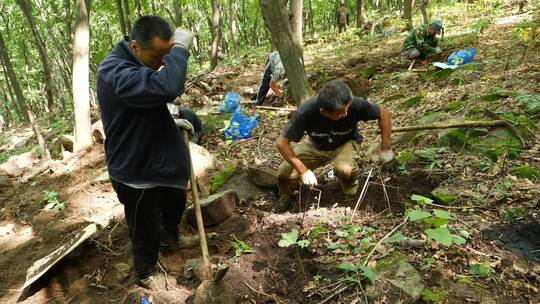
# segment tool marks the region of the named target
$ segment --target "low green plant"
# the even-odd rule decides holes
[[[299,232],[297,229],[293,228],[290,233],[284,233],[282,234],[282,238],[279,242],[278,245],[281,247],[289,247],[293,245],[296,245],[302,249],[308,247],[310,243],[311,242],[307,239],[302,240],[298,240]]]
[[[212,176],[210,181],[211,187],[211,191],[212,193],[216,193],[228,180],[233,174],[236,169],[236,163],[230,162],[232,163],[227,164],[222,171],[217,173]]]
[[[241,240],[240,240],[234,235],[233,234],[233,239],[229,241],[231,245],[235,250],[235,255],[236,257],[240,256],[244,254],[254,253],[255,251],[252,247],[245,242]]]
[[[471,28],[472,28],[476,36],[480,36],[493,22],[493,18],[491,17],[486,17],[479,19],[471,24]]]
[[[443,303],[449,295],[447,291],[443,290],[439,291],[433,291],[429,289],[424,289],[422,292],[422,299],[427,303]]]
[[[503,221],[510,221],[520,217],[522,217],[528,214],[529,210],[527,207],[511,207],[504,211],[500,216]]]
[[[489,262],[482,262],[484,263],[476,264],[471,264],[469,268],[469,273],[474,276],[481,277],[486,277],[490,275],[493,271]]]
[[[371,268],[366,266],[362,266],[361,262],[354,264],[347,262],[345,262],[338,265],[337,267],[345,273],[346,275],[343,281],[350,283],[357,284],[361,284],[361,282],[358,278],[362,277],[367,279],[371,283],[373,284],[375,280],[375,274]]]
[[[44,209],[49,210],[55,215],[59,214],[61,212],[65,209],[65,203],[59,201],[57,192],[51,191],[45,191],[44,198],[43,196],[43,201],[45,204]]]

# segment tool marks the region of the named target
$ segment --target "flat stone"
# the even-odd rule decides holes
[[[255,166],[250,166],[248,169],[248,174],[250,179],[252,183],[260,187],[269,188],[273,188],[277,187],[277,171],[268,168]]]
[[[14,162],[8,161],[0,165],[0,171],[1,171],[10,177],[16,177],[22,175],[23,171],[22,169],[17,166]]]
[[[375,284],[369,286],[367,292],[368,296],[375,302],[389,293],[387,289],[381,289],[381,286],[387,286],[389,282],[391,286],[396,292],[391,292],[398,296],[401,303],[415,303],[420,299],[421,294],[425,287],[419,272],[408,262],[406,256],[399,252],[394,252],[389,256],[380,260],[375,268],[375,272],[376,280]],[[394,303],[398,301],[397,299],[393,299]]]
[[[218,193],[201,200],[201,209],[203,220],[205,226],[212,226],[220,223],[231,216],[239,203],[239,199],[237,193],[231,189],[227,191]],[[196,222],[194,204],[193,204],[187,208],[187,218],[190,225],[196,227]]]

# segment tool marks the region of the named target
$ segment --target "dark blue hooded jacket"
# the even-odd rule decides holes
[[[134,55],[125,41],[121,41],[116,48],[103,60],[98,69],[97,92],[105,134],[105,149],[109,175],[111,179],[124,183],[139,184],[156,184],[181,188],[186,188],[190,173],[188,149],[166,106],[170,102],[183,93],[189,52],[183,48],[175,47],[163,58],[164,67],[156,71],[144,66]]]

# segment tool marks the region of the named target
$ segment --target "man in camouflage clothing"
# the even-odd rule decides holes
[[[426,24],[420,27],[413,29],[405,40],[403,44],[402,50],[402,54],[408,59],[416,59],[423,58],[429,53],[440,54],[441,50],[438,46],[438,40],[436,39],[436,35],[441,33],[443,26],[441,20],[435,20],[430,25]]]

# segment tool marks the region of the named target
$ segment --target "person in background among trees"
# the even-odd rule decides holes
[[[383,163],[390,162],[394,157],[391,145],[391,117],[388,111],[362,98],[353,96],[349,87],[343,81],[333,80],[323,85],[318,95],[309,99],[302,103],[278,139],[276,146],[285,161],[278,168],[278,184],[280,199],[275,209],[279,212],[289,209],[294,191],[298,189],[299,181],[308,186],[312,187],[317,185],[317,178],[312,171],[333,160],[333,169],[344,193],[348,195],[356,194],[359,186],[358,179],[358,161],[360,157],[360,144],[363,138],[357,127],[358,121],[378,120],[382,141],[381,145],[377,150],[376,158]],[[290,141],[299,142],[306,132],[310,141],[302,141],[291,149]]]
[[[405,40],[402,47],[402,53],[404,57],[410,60],[415,59],[424,59],[428,54],[432,53],[438,55],[442,52],[438,45],[438,41],[436,35],[441,33],[443,26],[441,20],[436,20],[431,23],[413,29],[409,34]]]
[[[281,60],[279,52],[274,50],[270,55],[266,63],[264,70],[263,76],[258,92],[255,97],[256,97],[256,105],[259,106],[263,105],[267,94],[270,88],[279,96],[283,96],[283,92],[277,87],[277,82],[285,78],[285,69]]]
[[[341,3],[336,14],[337,19],[338,31],[340,33],[343,31],[345,31],[349,23],[349,12],[344,0],[341,0]]]
[[[189,55],[189,49],[194,36],[190,31],[178,28],[173,33],[168,23],[159,16],[143,16],[135,22],[128,40],[122,40],[118,45],[103,61],[98,68],[97,93],[106,139],[105,148],[108,170],[112,185],[120,201],[123,205],[128,226],[129,237],[132,244],[134,273],[138,284],[149,289],[154,284],[153,275],[158,259],[159,250],[174,250],[178,248],[179,240],[178,225],[185,207],[187,182],[190,176],[190,170],[188,149],[176,125],[193,133],[193,126],[185,119],[176,124],[165,105],[183,93]]]

